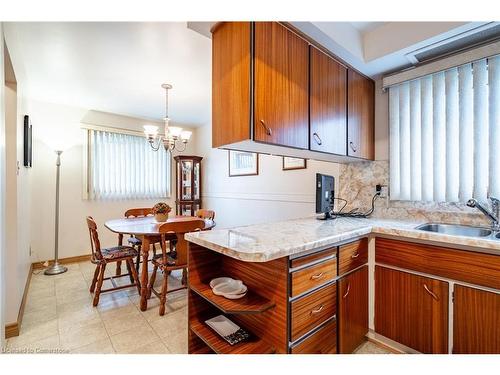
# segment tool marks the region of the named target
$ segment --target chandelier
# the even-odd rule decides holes
[[[175,151],[182,152],[185,150],[191,136],[192,132],[184,130],[181,127],[169,126],[170,119],[168,115],[168,92],[173,86],[169,84],[162,84],[161,87],[165,89],[166,95],[164,125],[164,135],[158,135],[158,126],[150,125],[144,125],[144,132],[151,147],[154,151],[158,151],[162,142],[166,151]]]

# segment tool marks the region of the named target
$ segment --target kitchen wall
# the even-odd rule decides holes
[[[6,163],[5,171],[6,175],[5,205],[6,225],[5,282],[5,296],[6,300],[5,319],[7,324],[16,322],[30,267],[30,224],[29,219],[31,210],[29,193],[30,183],[30,172],[23,167],[24,115],[29,110],[24,86],[18,83],[10,58],[8,50],[5,50],[5,111]]]
[[[93,111],[83,108],[31,101],[31,113],[33,123],[34,145],[32,177],[34,182],[31,191],[32,210],[31,223],[31,244],[33,255],[33,260],[42,262],[48,259],[53,259],[54,249],[55,186],[56,158],[54,150],[62,145],[65,149],[61,157],[60,212],[60,225],[59,254],[61,258],[90,254],[90,246],[85,217],[90,214],[98,223],[101,242],[103,246],[115,245],[118,237],[103,226],[104,222],[109,219],[122,217],[126,209],[134,207],[152,207],[159,199],[141,200],[86,200],[82,198],[83,180],[83,131],[80,126],[82,122],[103,126],[114,127],[140,131],[144,123],[154,123],[154,121]],[[175,184],[172,182],[172,197],[165,201],[174,208],[175,192]],[[175,181],[174,167],[171,180]],[[194,131],[193,140],[198,136]],[[191,144],[186,152],[190,152]]]
[[[211,125],[198,128],[196,140],[196,150],[198,155],[203,156],[202,167],[202,196],[203,202],[202,206],[216,211],[217,228],[223,228],[297,218],[314,215],[315,211],[315,173],[322,173],[335,176],[337,182],[339,174],[339,164],[309,160],[305,170],[282,171],[282,158],[278,156],[264,155],[259,155],[259,176],[228,177],[228,150],[211,149]]]
[[[5,242],[5,168],[5,119],[4,78],[4,44],[3,23],[0,22],[0,347],[4,347],[5,339],[5,316],[4,312],[5,308],[5,283],[4,264]]]

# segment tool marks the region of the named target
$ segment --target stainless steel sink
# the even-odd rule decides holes
[[[492,231],[486,228],[454,224],[427,223],[417,226],[416,229],[431,232],[435,232],[450,235],[462,236],[473,237],[487,237],[491,235]],[[496,235],[496,239],[500,239],[500,233]]]

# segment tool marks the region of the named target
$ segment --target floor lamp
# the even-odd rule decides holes
[[[63,273],[67,271],[67,268],[59,264],[58,259],[58,248],[59,226],[59,193],[60,177],[60,173],[61,157],[62,151],[56,151],[57,156],[56,165],[56,191],[55,214],[55,251],[54,264],[45,270],[45,275],[55,275]]]

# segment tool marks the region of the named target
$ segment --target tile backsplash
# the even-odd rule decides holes
[[[434,222],[457,223],[471,225],[489,225],[489,221],[476,209],[469,208],[463,203],[451,203],[446,202],[440,203],[416,201],[392,201],[385,198],[376,198],[373,217],[392,219],[405,219]],[[340,170],[339,192],[336,196],[347,200],[348,204],[343,211],[359,208],[363,211],[368,210],[371,206],[371,200],[375,192],[375,184],[389,185],[389,161],[367,161],[358,163],[342,164]],[[342,202],[336,202],[336,209],[341,206]]]

